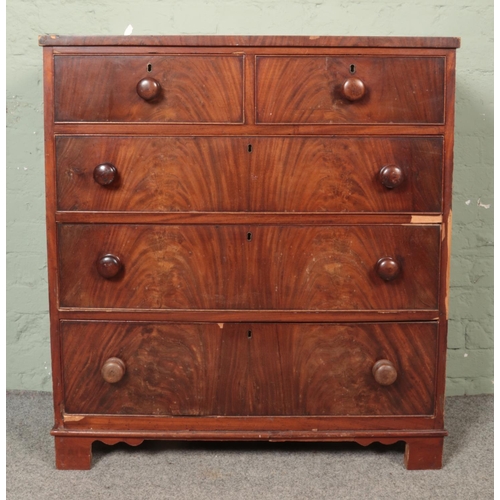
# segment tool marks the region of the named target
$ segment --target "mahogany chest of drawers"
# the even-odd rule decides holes
[[[44,55],[45,126],[48,257],[57,468],[89,469],[92,441],[140,443],[145,439],[192,440],[355,441],[361,444],[406,442],[405,464],[409,469],[440,468],[442,461],[450,238],[456,38],[284,37],[63,37],[41,36]]]

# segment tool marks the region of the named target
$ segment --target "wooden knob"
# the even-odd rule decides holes
[[[376,381],[381,385],[387,386],[392,384],[396,381],[397,377],[397,373],[396,369],[391,361],[383,359],[376,362],[371,370]]]
[[[116,383],[120,381],[123,377],[125,375],[126,369],[125,363],[120,359],[115,357],[113,357],[106,360],[101,370],[101,373],[104,380],[109,383]]]
[[[387,188],[392,189],[399,186],[404,180],[404,175],[402,170],[399,166],[395,165],[389,165],[382,167],[379,173],[379,178],[381,183]]]
[[[346,80],[343,85],[342,90],[344,97],[350,101],[355,101],[359,100],[364,96],[365,92],[365,86],[363,82],[358,78],[351,77]]]
[[[139,81],[136,88],[138,95],[142,98],[147,101],[152,100],[160,96],[161,91],[161,87],[159,82],[153,78],[148,77]]]
[[[100,257],[97,261],[97,269],[100,275],[105,278],[108,279],[115,277],[121,270],[123,266],[119,258],[111,254],[107,254]]]
[[[93,174],[94,181],[98,183],[99,185],[104,186],[110,186],[116,181],[118,173],[116,167],[109,163],[104,163],[95,167]]]
[[[386,281],[390,281],[394,279],[399,275],[400,271],[400,266],[396,260],[390,257],[385,257],[380,259],[379,259],[376,265],[376,270],[379,276]]]

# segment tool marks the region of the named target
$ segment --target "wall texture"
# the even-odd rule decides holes
[[[13,389],[51,390],[44,212],[42,67],[42,50],[37,45],[37,35],[45,33],[76,35],[121,35],[131,23],[134,35],[161,34],[232,34],[462,36],[462,47],[457,54],[457,91],[453,229],[447,394],[493,393],[493,0],[416,0],[412,2],[397,0],[182,0],[166,1],[144,0],[9,0],[7,6],[7,311],[7,388]]]

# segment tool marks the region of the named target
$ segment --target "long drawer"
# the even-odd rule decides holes
[[[182,137],[57,136],[56,141],[57,188],[58,209],[66,211],[151,211],[164,212],[195,211],[333,212],[441,212],[442,206],[443,138],[434,137]]]
[[[437,323],[311,324],[243,324],[168,324],[162,323],[63,321],[61,325],[65,405],[66,413],[170,415],[427,415],[433,414],[436,357],[437,353]]]
[[[256,116],[259,123],[280,124],[306,124],[360,123],[440,124],[444,122],[445,57],[327,56],[258,56],[256,66]]]
[[[99,55],[62,55],[54,57],[55,86],[54,93],[55,121],[202,123],[243,123],[243,56],[197,55],[115,55],[111,56]]]
[[[83,308],[287,310],[339,310],[438,309],[440,225],[289,226],[193,225],[176,226],[164,225],[59,224],[58,229],[59,255],[59,298],[61,306]]]

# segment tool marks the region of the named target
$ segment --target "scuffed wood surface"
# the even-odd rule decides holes
[[[55,82],[55,121],[126,122],[207,123],[241,123],[243,119],[243,56],[83,56],[74,55],[70,56],[54,56]],[[147,102],[137,94],[136,87],[139,81],[151,76],[161,84],[161,97]],[[148,72],[148,64],[152,64],[152,71]]]
[[[49,46],[135,46],[258,46],[315,47],[367,47],[436,48],[456,48],[460,46],[460,38],[452,37],[386,37],[310,36],[242,36],[198,35],[179,36],[175,35],[159,36],[64,36],[48,34],[39,35],[39,44]]]
[[[256,65],[256,114],[258,123],[306,123],[311,124],[334,123],[444,123],[444,91],[445,57],[378,57],[334,56],[286,57],[258,56]],[[354,76],[363,81],[366,88],[366,95],[358,101],[352,102],[343,97],[341,89],[345,81]],[[349,72],[352,64],[356,69],[354,75]]]
[[[66,211],[250,212],[441,212],[443,143],[442,138],[396,137],[387,138],[315,137],[153,137],[57,136],[56,146],[58,209]],[[378,177],[381,167],[394,163],[402,169],[404,177],[402,184],[394,189],[385,188]],[[118,180],[109,187],[99,186],[93,179],[94,167],[105,162],[114,165],[118,172]]]
[[[440,226],[287,226],[223,226],[115,225],[59,224],[60,305],[66,307],[164,309],[237,309],[248,310],[271,309],[284,310],[433,309],[437,307],[438,289]],[[97,272],[96,261],[103,254],[117,255],[124,268],[116,278],[106,280]],[[389,283],[379,277],[375,269],[378,259],[391,255],[401,263],[401,274]]]
[[[69,413],[93,413],[171,415],[422,415],[432,414],[437,341],[437,323],[343,324],[245,324],[225,323],[222,328],[216,324],[182,324],[99,322],[63,322],[61,326],[65,380],[65,411]],[[392,386],[379,386],[372,374],[372,366],[379,359],[390,358],[398,371],[398,378]],[[127,366],[126,376],[119,382],[113,385],[104,381],[100,372],[102,364],[111,356],[120,357]]]

